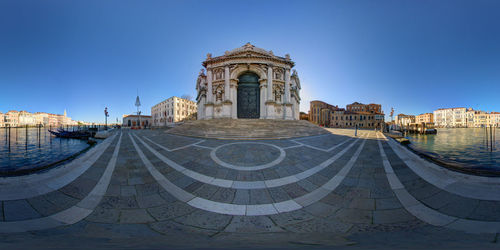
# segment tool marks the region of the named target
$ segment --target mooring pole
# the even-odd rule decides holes
[[[9,153],[11,149],[11,146],[10,148],[11,142],[10,143],[11,139],[11,130],[10,125],[9,123],[8,130],[8,143]]]
[[[492,129],[492,125],[490,125],[490,146],[491,144],[490,149],[491,153],[493,150],[493,136]]]
[[[28,125],[26,125],[25,130],[25,150],[27,150],[28,138]]]

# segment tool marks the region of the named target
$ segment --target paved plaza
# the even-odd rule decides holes
[[[500,218],[500,178],[473,176],[447,170],[418,157],[380,132],[362,130],[356,135],[351,129],[331,129],[329,134],[277,140],[229,140],[207,139],[167,134],[165,130],[132,131],[123,129],[68,164],[43,172],[26,176],[0,178],[0,248],[77,248],[100,247],[104,248],[217,247],[327,248],[332,246],[351,249],[364,248],[499,248]]]

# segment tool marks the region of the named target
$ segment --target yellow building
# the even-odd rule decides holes
[[[417,115],[415,119],[415,122],[419,124],[424,123],[428,124],[429,123],[434,123],[433,114],[434,113],[425,113],[423,114]]]

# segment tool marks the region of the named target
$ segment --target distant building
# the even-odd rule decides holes
[[[122,126],[125,127],[138,128],[139,126],[139,124],[141,124],[140,127],[144,128],[146,127],[150,127],[152,123],[152,116],[144,115],[123,115],[122,122]]]
[[[494,127],[500,127],[500,112],[491,112],[490,115],[490,124]]]
[[[329,126],[330,122],[331,112],[340,109],[336,106],[317,100],[310,102],[309,119],[309,121],[318,125],[325,126]]]
[[[300,120],[309,120],[309,114],[308,114],[304,112],[300,112],[299,117]]]
[[[381,105],[379,104],[364,104],[356,102],[353,103],[348,105],[346,105],[346,110],[350,112],[365,112],[375,114],[379,114],[383,113],[382,110]]]
[[[310,105],[309,117],[309,121],[326,127],[349,128],[357,126],[359,128],[379,128],[383,127],[385,115],[384,115],[380,104],[364,104],[357,102],[347,105],[346,109],[320,101],[312,101]]]
[[[0,114],[0,127],[5,127],[5,116],[1,111]]]
[[[362,128],[382,128],[384,123],[384,118],[385,120],[384,114],[380,113],[373,113],[364,111],[360,111],[356,112],[343,110],[344,109],[339,109],[339,110],[332,112],[331,118],[330,127],[345,128],[355,127]]]
[[[425,113],[416,116],[415,122],[419,124],[424,123],[428,124],[433,123],[434,123],[433,114],[434,113]]]
[[[400,126],[407,126],[416,122],[416,118],[414,115],[398,114],[395,118],[395,125]]]
[[[193,115],[197,112],[197,106],[195,102],[190,100],[185,99],[173,96],[155,105],[151,108],[152,126],[165,126],[188,119],[193,118]]]
[[[433,112],[435,125],[437,127],[467,127],[467,109],[462,107],[458,108],[452,108],[440,109],[436,110]]]
[[[10,127],[15,127],[19,126],[19,112],[14,110],[10,110],[12,111],[8,111],[5,115],[5,126]]]

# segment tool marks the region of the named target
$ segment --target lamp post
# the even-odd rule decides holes
[[[141,105],[140,100],[138,95],[137,94],[135,105],[137,108],[137,113],[139,117],[139,128],[141,128],[141,115],[140,117],[141,111],[140,113],[139,108]]]
[[[107,109],[107,108],[106,106],[104,111],[105,117],[105,130],[107,130],[107,118],[109,115]]]

